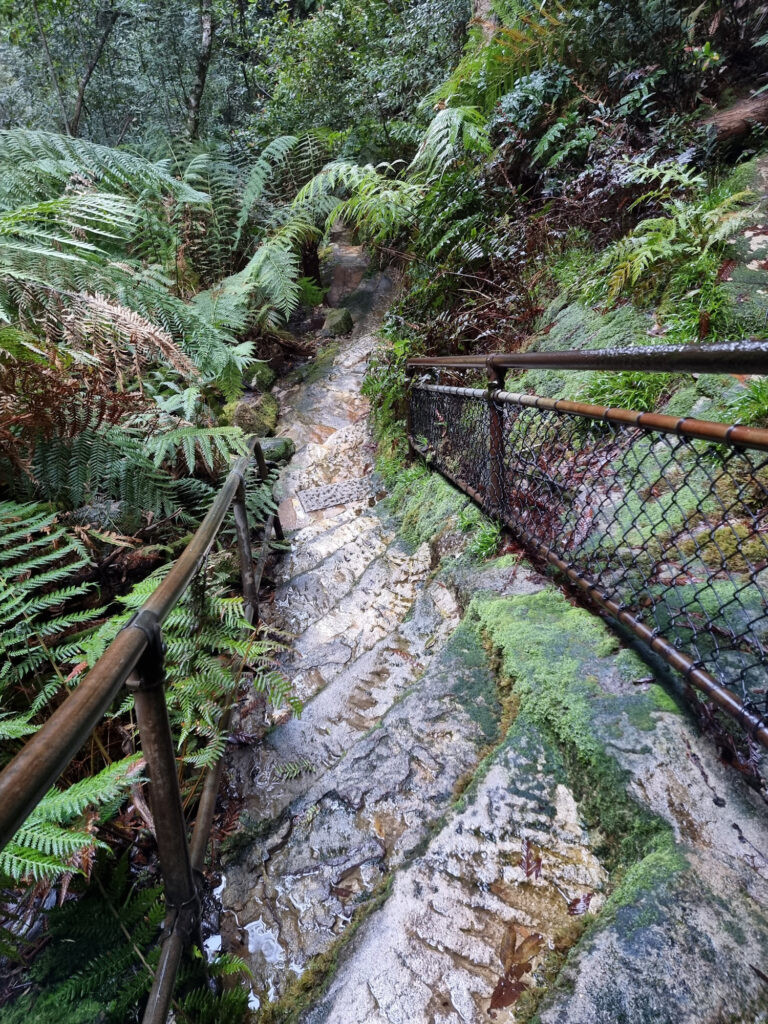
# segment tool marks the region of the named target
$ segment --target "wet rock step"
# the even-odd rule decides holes
[[[361,735],[377,725],[388,710],[421,676],[459,621],[459,608],[451,593],[441,584],[433,583],[417,598],[410,615],[397,629],[345,668],[307,704],[300,718],[294,718],[273,730],[263,743],[251,751],[242,751],[232,764],[237,767],[240,791],[252,794],[246,802],[247,812],[252,819],[273,817],[308,787],[308,776],[320,774],[339,760]],[[306,765],[301,778],[278,780],[283,765],[299,763]]]
[[[293,617],[292,589],[290,584],[277,593],[270,620],[292,631],[306,623],[306,627],[295,634],[284,667],[292,679],[294,691],[302,701],[306,701],[335,678],[343,669],[392,633],[409,611],[431,569],[431,555],[428,545],[421,545],[413,554],[394,542],[364,568],[359,579],[350,587],[354,569],[348,575],[342,572],[336,582],[330,579],[328,591],[324,588],[321,571],[304,581],[298,593],[296,618]],[[368,553],[363,550],[360,561],[365,562]]]
[[[382,880],[424,841],[453,801],[457,785],[472,773],[484,749],[496,739],[496,723],[500,713],[492,674],[476,630],[460,626],[415,686],[384,715],[380,725],[358,740],[341,760],[318,779],[273,822],[259,825],[260,837],[226,871],[224,930],[228,948],[246,957],[254,973],[256,993],[279,993],[307,967],[312,957],[329,950],[350,921],[357,904],[371,897]],[[248,938],[248,925],[261,921],[283,953],[271,962]]]
[[[418,1021],[454,1024],[492,1019],[501,1022],[517,1020],[522,995],[530,998],[583,929],[589,917],[573,916],[572,909],[584,906],[593,914],[602,903],[607,873],[592,851],[574,797],[564,782],[565,774],[561,759],[533,725],[519,717],[500,749],[491,757],[463,803],[421,856],[396,876],[389,900],[359,930],[325,996],[301,1018],[308,1024],[395,1024]]]

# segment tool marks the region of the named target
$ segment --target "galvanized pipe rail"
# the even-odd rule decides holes
[[[727,373],[764,374],[768,365],[768,341],[755,341],[687,346],[648,346],[611,350],[570,350],[439,357],[414,357],[407,361],[408,370],[429,369],[486,370],[490,372],[514,369],[601,370],[680,373]]]
[[[693,656],[642,619],[640,612],[601,578],[601,570],[590,566],[589,558],[566,557],[570,544],[558,548],[558,534],[550,521],[560,511],[564,531],[570,509],[566,503],[557,510],[556,488],[568,489],[556,480],[549,480],[543,494],[548,534],[542,540],[535,527],[536,478],[547,466],[533,466],[509,440],[510,425],[516,425],[527,408],[551,416],[547,428],[553,435],[564,420],[589,422],[625,437],[634,428],[638,437],[657,435],[669,438],[668,444],[692,444],[698,440],[720,444],[737,453],[768,452],[768,430],[701,421],[695,418],[636,412],[504,391],[505,373],[510,369],[548,368],[558,370],[625,370],[657,372],[768,374],[768,342],[745,342],[737,344],[680,347],[670,346],[612,351],[561,351],[410,359],[406,365],[409,379],[408,436],[411,448],[510,530],[529,549],[565,574],[590,602],[628,628],[730,717],[737,721],[750,738],[768,747],[768,716],[716,679],[700,657]],[[485,469],[476,473],[477,483],[471,483],[454,467],[467,463],[467,456],[457,452],[472,434],[458,422],[481,404],[486,410],[483,421]],[[419,371],[485,371],[490,379],[487,389],[450,386],[415,380]],[[414,406],[429,401],[458,401],[455,406],[444,406],[439,431],[433,430],[433,440],[425,447],[413,423],[416,410],[420,414],[422,431],[429,429],[425,409],[415,410]],[[567,463],[562,450],[569,445],[566,437],[552,457]],[[522,476],[522,486],[511,497],[508,491],[516,486],[515,470]],[[451,447],[451,430],[466,432]],[[759,654],[768,675],[768,648]],[[754,645],[754,636],[732,640]],[[542,443],[543,451],[552,440],[548,434]],[[513,455],[519,460],[511,468],[507,463]],[[768,543],[762,559],[768,560]]]
[[[268,480],[268,466],[256,438],[249,441],[249,453],[237,460],[198,530],[162,582],[123,629],[75,689],[0,773],[0,851],[12,837],[79,751],[124,686],[133,691],[142,749],[150,774],[150,800],[168,911],[163,948],[144,1016],[144,1024],[164,1024],[170,1005],[176,974],[183,951],[199,930],[200,905],[195,874],[202,871],[214,811],[222,762],[208,770],[190,846],[188,839],[164,690],[162,626],[203,565],[229,510],[233,506],[246,617],[251,624],[258,622],[258,591],[265,558],[259,559],[258,578],[254,571],[245,500],[245,474],[255,456],[260,482]],[[276,513],[265,524],[263,547],[268,547],[272,531],[283,540],[283,531]],[[232,709],[230,703],[221,720],[226,729]]]

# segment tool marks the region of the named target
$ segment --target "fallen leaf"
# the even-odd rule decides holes
[[[725,260],[719,268],[716,277],[717,283],[730,280],[732,271],[734,270],[737,265],[737,260]]]
[[[497,984],[492,994],[489,1009],[491,1010],[504,1008],[513,1005],[527,989],[526,984],[514,978],[502,977]]]
[[[513,965],[522,965],[525,969],[523,973],[530,969],[530,962],[540,952],[544,942],[543,936],[534,932],[527,936],[522,941],[512,952],[508,957],[505,963],[508,974],[511,970]]]
[[[573,899],[568,905],[568,914],[571,916],[580,916],[587,912],[594,893],[589,892]]]
[[[541,872],[542,861],[539,850],[525,838],[523,842],[521,867],[522,867],[527,878],[533,877],[538,878]]]

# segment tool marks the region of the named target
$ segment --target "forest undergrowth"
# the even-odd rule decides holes
[[[473,12],[463,0],[336,0],[270,4],[121,0],[111,8],[39,1],[27,11],[0,4],[0,605],[0,766],[4,765],[73,688],[182,549],[247,438],[236,412],[248,390],[256,399],[297,348],[296,332],[323,300],[330,230],[340,222],[402,281],[364,387],[374,406],[382,471],[393,476],[403,458],[404,365],[408,356],[579,345],[694,344],[766,335],[766,291],[733,278],[750,257],[748,240],[766,219],[763,155],[768,114],[768,7],[762,3],[670,0],[498,0]],[[120,700],[0,858],[0,952],[4,965],[0,1021],[137,1020],[156,956],[162,900],[131,699]],[[186,806],[193,812],[201,774],[223,751],[222,698],[252,684],[274,712],[292,700],[275,664],[280,638],[251,634],[237,593],[237,570],[225,535],[193,590],[168,621],[170,707]],[[645,410],[707,398],[710,417],[768,423],[766,381],[719,378],[712,390],[682,375],[532,373],[519,376],[515,387]],[[180,988],[176,1020],[240,1020],[246,1011],[243,989],[200,988],[194,970]],[[263,522],[272,507],[271,481],[249,490],[253,523]],[[72,935],[85,959],[64,970]],[[225,958],[214,971],[241,969]]]

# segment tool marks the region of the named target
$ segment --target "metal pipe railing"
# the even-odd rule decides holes
[[[648,625],[630,599],[643,597],[632,585],[616,590],[609,569],[603,570],[589,553],[579,553],[578,529],[584,530],[592,511],[578,525],[575,508],[592,509],[585,502],[585,440],[579,433],[571,446],[568,422],[574,418],[594,423],[590,430],[613,431],[607,439],[610,469],[603,463],[593,479],[604,488],[595,500],[599,515],[611,515],[618,492],[609,500],[602,496],[609,488],[601,478],[614,471],[610,446],[622,438],[627,446],[658,433],[667,447],[704,441],[720,445],[746,464],[740,470],[749,472],[748,452],[768,452],[768,430],[610,408],[503,391],[505,374],[508,369],[617,370],[663,372],[768,374],[768,342],[748,342],[737,344],[681,347],[669,346],[615,351],[523,353],[409,359],[406,366],[410,382],[407,423],[410,448],[512,531],[528,549],[560,570],[592,603],[629,629],[684,676],[687,681],[739,724],[750,738],[768,747],[768,714],[761,713],[747,693],[742,699],[713,675],[693,645],[693,657],[672,637],[665,637],[657,624]],[[415,382],[417,371],[485,370],[490,380],[487,389]],[[712,622],[700,628],[715,631],[715,646],[746,644],[768,674],[768,651],[762,653],[762,634],[756,628],[741,636]],[[523,417],[525,409],[550,417],[540,433],[534,456],[528,449],[536,428],[524,425],[514,440],[506,433]],[[720,517],[728,530],[729,517],[741,512],[753,525],[757,537],[762,537],[761,513],[736,505],[727,509],[718,496]],[[717,546],[717,522],[704,530],[722,561],[717,579],[730,579],[725,556]],[[750,578],[754,586],[758,568],[768,558],[768,541]],[[707,494],[716,494],[716,470],[710,470]],[[433,422],[430,401],[441,411]],[[693,446],[691,455],[699,469],[701,460]],[[735,502],[741,501],[741,483],[737,483]],[[614,572],[626,575],[626,566],[616,565]],[[731,604],[743,594],[740,583]],[[478,466],[470,446],[477,446]],[[767,610],[759,622],[768,624]]]
[[[127,628],[121,631],[102,656],[63,703],[28,741],[0,774],[0,850],[4,847],[86,741],[136,667],[150,642],[141,628]],[[199,528],[169,573],[141,608],[161,626],[196,574],[213,544],[252,457],[248,455],[238,460]]]
[[[696,439],[729,444],[768,452],[768,430],[701,420],[693,417],[677,417],[653,413],[641,413],[624,409],[586,404],[563,399],[554,399],[522,393],[515,393],[502,390],[493,379],[490,386],[494,404],[506,402],[541,410],[569,413],[583,418],[642,428],[658,432]],[[421,390],[453,394],[485,399],[489,398],[489,391],[484,389],[421,384]]]
[[[204,786],[190,851],[164,691],[162,624],[194,579],[209,552],[233,502],[246,616],[252,624],[258,616],[257,601],[263,558],[255,575],[245,505],[244,477],[255,456],[262,483],[268,478],[268,468],[257,439],[249,441],[249,454],[238,459],[196,533],[164,579],[69,696],[0,773],[0,850],[6,845],[86,741],[125,684],[133,690],[142,748],[150,775],[150,796],[168,909],[163,949],[144,1016],[144,1024],[161,1024],[166,1020],[181,954],[199,931],[199,896],[193,872],[201,871],[215,806],[221,763],[210,769]],[[264,546],[268,545],[272,529],[282,539],[278,516],[271,514],[265,527]],[[231,705],[223,712],[225,726],[231,712]]]
[[[633,371],[679,373],[729,373],[762,374],[768,373],[768,341],[742,341],[741,342],[686,346],[654,346],[609,350],[540,351],[520,353],[496,353],[487,355],[435,357],[414,357],[407,361],[407,369],[474,369],[492,371],[515,369],[592,370]]]

